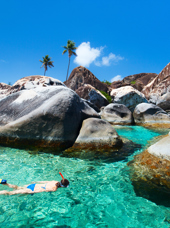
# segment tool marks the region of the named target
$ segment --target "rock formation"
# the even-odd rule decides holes
[[[129,110],[133,112],[133,111],[137,105],[143,102],[148,103],[148,102],[145,97],[142,93],[135,89],[131,86],[125,86],[117,89],[113,89],[110,94],[112,98],[114,104],[115,103],[124,104]]]
[[[160,96],[161,96],[169,92],[170,92],[170,62],[154,79],[143,88],[142,93],[144,93],[147,98],[149,99],[151,95],[156,94]]]
[[[125,86],[131,86],[139,91],[143,91],[142,90],[144,87],[145,86],[158,75],[154,73],[141,73],[139,74],[132,75],[125,77],[123,80],[119,81],[121,80],[113,82],[112,81],[111,87],[114,89],[119,88]]]
[[[53,87],[50,86],[46,87],[39,87],[35,89],[26,90],[22,90],[19,92],[14,93],[0,100],[0,144],[2,145],[27,149],[33,149],[52,151],[58,151],[70,147],[75,141],[79,133],[83,120],[90,117],[95,117],[99,118],[99,115],[83,101],[79,97],[75,92],[64,86],[55,86]]]
[[[82,159],[87,159],[91,160],[97,159],[104,160],[109,162],[113,162],[126,159],[129,155],[133,154],[133,153],[137,147],[140,149],[141,145],[135,143],[130,140],[123,138],[119,137],[112,125],[107,122],[107,121],[99,119],[93,118],[89,118],[85,120],[84,119],[79,135],[74,144],[74,145],[63,152],[63,155],[67,157],[74,157]]]
[[[108,90],[108,89],[107,85],[103,83],[94,76],[87,68],[80,66],[78,67],[76,67],[71,73],[67,81],[64,82],[67,87],[75,91],[80,87],[84,85],[85,84],[89,84],[95,88],[100,91],[103,90],[101,91],[107,92]]]
[[[159,98],[156,103],[157,107],[158,106],[167,112],[169,112],[170,114],[170,92],[167,93],[160,97]]]
[[[121,146],[122,146],[122,141],[115,130],[107,121],[95,118],[89,118],[85,120],[84,120],[78,137],[73,147],[77,149],[77,148],[81,149],[96,150],[96,148],[99,148],[100,150],[105,149],[109,150],[111,149],[115,149]]]
[[[83,102],[84,101],[86,103],[97,112],[99,113],[100,111],[100,109],[95,105],[89,101],[85,99],[81,98]]]
[[[99,91],[92,86],[88,84],[84,84],[83,86],[79,87],[76,91],[76,92],[81,98],[85,99],[90,102],[92,103],[100,109],[103,106],[105,106],[109,104],[109,103],[104,95]]]
[[[0,83],[0,99],[4,97],[8,94],[10,93],[7,91],[10,91],[11,87],[11,86],[4,83]]]
[[[170,134],[169,134],[163,138],[156,143],[151,146],[146,150],[140,154],[135,156],[133,161],[129,162],[129,165],[131,169],[131,179],[136,191],[138,192],[141,197],[145,190],[147,194],[144,195],[149,197],[149,194],[153,192],[153,189],[157,189],[159,192],[168,193],[170,194]]]
[[[157,106],[153,104],[146,103],[142,103],[138,105],[137,105],[133,113],[134,120],[136,124],[144,124],[142,125],[153,124],[162,125],[163,127],[163,124],[170,124],[170,117],[164,110]]]
[[[133,122],[133,118],[132,113],[125,105],[121,104],[112,103],[114,104],[110,104],[103,108],[100,114],[102,119],[107,120],[109,123],[114,124],[132,124]]]
[[[0,99],[13,93],[26,89],[31,89],[39,87],[55,86],[60,85],[65,86],[64,83],[63,83],[60,81],[51,77],[37,75],[35,76],[29,76],[22,78],[16,82],[15,82],[13,86],[10,86],[3,83],[0,83]]]

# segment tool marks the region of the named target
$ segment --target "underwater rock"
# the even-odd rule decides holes
[[[100,118],[97,112],[85,103],[81,99],[75,92],[64,86],[56,86],[52,87],[41,87],[30,90],[24,90],[12,94],[0,100],[0,145],[29,149],[50,150],[56,151],[67,148],[73,145],[79,133],[83,120],[90,117]]]
[[[133,113],[134,120],[136,124],[143,124],[141,125],[153,124],[151,125],[157,124],[157,126],[160,125],[166,125],[166,124],[170,125],[170,118],[166,112],[162,109],[159,107],[153,104],[146,103],[142,103],[138,105],[137,105]]]
[[[107,120],[109,123],[114,124],[123,124],[121,125],[132,124],[133,122],[133,118],[132,113],[125,105],[121,104],[112,103],[103,108],[100,114],[102,119]]]
[[[126,159],[132,154],[134,153],[136,149],[141,149],[141,145],[139,144],[137,144],[132,141],[125,138],[121,138],[122,142],[121,146],[115,147],[107,147],[109,146],[103,147],[97,147],[92,144],[91,143],[90,147],[86,147],[86,145],[81,144],[76,144],[76,143],[71,147],[67,149],[63,152],[62,156],[67,157],[72,157],[81,159],[96,160],[101,160],[105,162],[110,163]]]
[[[169,134],[160,140],[156,143],[152,145],[146,150],[140,154],[135,156],[133,160],[132,161],[128,163],[128,165],[131,169],[131,179],[134,186],[135,190],[138,194],[142,196],[142,195],[145,191],[145,197],[147,198],[151,197],[149,195],[154,192],[154,189],[157,193],[160,192],[165,192],[169,194],[170,194],[170,132]],[[151,198],[153,198],[152,195]]]
[[[113,100],[113,104],[114,103],[124,104],[129,110],[133,112],[136,106],[141,103],[148,103],[147,99],[145,97],[142,93],[135,89],[131,86],[125,86],[117,89],[113,89],[110,94]]]

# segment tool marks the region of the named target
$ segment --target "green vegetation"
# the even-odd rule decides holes
[[[77,55],[74,51],[75,50],[78,48],[75,46],[75,42],[74,42],[70,40],[67,41],[67,46],[63,46],[64,50],[65,49],[62,54],[64,54],[68,51],[69,60],[67,72],[66,79],[67,82],[69,69],[70,63],[70,59],[72,55],[78,56]]]
[[[110,97],[106,92],[102,91],[100,91],[106,98],[110,104],[112,101],[111,95]]]
[[[45,57],[41,57],[44,59],[42,60],[38,60],[42,63],[43,63],[41,67],[42,68],[43,66],[45,70],[44,71],[44,77],[45,75],[45,74],[48,68],[47,69],[48,65],[50,68],[53,67],[54,67],[53,62],[52,60],[51,62],[51,56],[50,58],[47,54]]]
[[[136,84],[136,81],[131,81],[131,84]]]
[[[110,84],[112,83],[106,80],[102,81],[102,83],[104,83],[108,85],[112,85]]]
[[[10,82],[8,82],[8,85],[12,86],[12,83]]]

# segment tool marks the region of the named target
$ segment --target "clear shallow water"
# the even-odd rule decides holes
[[[66,189],[58,189],[58,191],[51,193],[40,193],[32,195],[20,195],[8,196],[0,195],[0,221],[1,227],[88,227],[107,227],[122,228],[126,227],[130,228],[163,227],[170,227],[170,209],[163,206],[159,206],[152,202],[144,198],[136,196],[129,178],[127,163],[127,159],[110,163],[103,160],[92,160],[61,157],[56,155],[42,153],[36,154],[21,150],[0,147],[0,163],[1,177],[8,180],[9,183],[20,185],[20,186],[31,183],[32,181],[51,180],[60,180],[59,171],[71,182],[70,187]],[[135,126],[132,127],[117,127],[118,134],[141,144],[144,148],[148,141],[160,134],[141,127]],[[6,189],[4,185],[0,185],[0,190]],[[132,159],[134,154],[128,157],[128,161]],[[135,154],[140,152],[137,148]]]

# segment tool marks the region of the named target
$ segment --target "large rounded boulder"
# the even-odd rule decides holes
[[[167,112],[170,112],[170,92],[167,93],[160,97],[156,104],[158,106]]]
[[[28,149],[48,150],[56,151],[67,148],[73,145],[79,133],[83,120],[90,117],[95,117],[99,118],[99,116],[94,110],[84,102],[81,99],[75,92],[64,86],[57,86],[53,87],[40,87],[35,89],[25,90],[11,94],[5,98],[0,100],[0,144],[6,146],[18,147]]]
[[[141,146],[127,139],[123,138],[121,138],[111,124],[104,120],[95,118],[89,118],[85,120],[84,119],[79,135],[74,144],[74,145],[63,152],[63,155],[67,157],[74,157],[82,159],[87,159],[91,160],[97,159],[104,160],[108,162],[113,162],[123,160],[125,159],[135,151],[137,147],[141,149]]]
[[[142,103],[138,105],[137,105],[133,113],[133,115],[135,123],[140,124],[158,124],[156,125],[162,124],[160,125],[165,124],[165,125],[168,124],[169,126],[170,122],[170,118],[166,112],[164,110],[157,106],[153,104],[146,103]]]
[[[32,76],[30,76],[24,77],[15,82],[12,86],[4,84],[5,83],[0,83],[0,99],[6,97],[4,96],[8,96],[10,94],[15,93],[22,90],[27,90],[34,89],[40,87],[57,86],[65,86],[65,84],[60,81],[59,80],[48,76],[34,75]]]
[[[114,89],[111,91],[110,96],[112,97],[113,103],[115,103],[124,104],[129,110],[133,112],[136,106],[141,103],[148,103],[147,99],[145,97],[142,93],[135,89],[131,86],[125,86],[120,88]]]
[[[157,142],[149,147],[149,148],[140,154],[135,156],[133,160],[130,162],[128,164],[130,168],[131,179],[134,186],[135,190],[138,195],[153,199],[153,193],[156,197],[160,196],[160,192],[164,194],[168,193],[170,198],[170,133]]]
[[[132,113],[125,105],[121,104],[112,103],[103,108],[100,114],[102,119],[107,120],[109,123],[114,124],[123,124],[121,125],[132,124],[133,122],[133,118]]]
[[[97,148],[104,149],[102,148],[108,149],[120,147],[122,145],[122,141],[121,139],[113,127],[107,121],[100,119],[93,118],[89,118],[85,120],[84,120],[78,137],[74,145],[74,148],[88,149],[93,150]]]

